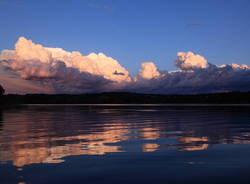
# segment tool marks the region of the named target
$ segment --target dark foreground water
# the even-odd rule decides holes
[[[24,108],[4,110],[0,112],[0,184],[7,184],[103,184],[138,183],[159,184],[192,183],[231,184],[250,183],[250,110],[246,107],[212,107],[200,106],[180,107],[134,106],[130,107],[112,105],[107,107],[101,106],[29,106]]]

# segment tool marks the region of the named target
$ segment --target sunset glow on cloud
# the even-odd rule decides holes
[[[140,76],[145,79],[150,79],[157,78],[161,75],[160,74],[156,66],[153,62],[146,62],[141,64]]]
[[[36,77],[56,77],[58,68],[58,65],[65,65],[66,68],[72,68],[76,69],[80,72],[86,72],[95,75],[104,77],[106,79],[119,82],[124,81],[130,81],[129,72],[118,63],[117,61],[110,57],[105,56],[103,53],[96,54],[92,53],[87,56],[83,56],[80,52],[75,51],[71,52],[67,52],[60,48],[48,48],[38,44],[33,43],[32,41],[27,39],[21,36],[16,43],[14,51],[6,50],[2,52],[1,60],[12,60],[12,62],[9,62],[11,68],[19,72],[23,78]],[[113,71],[118,71],[123,73],[125,75],[113,75]]]
[[[191,52],[178,52],[177,55],[177,60],[175,62],[176,66],[182,69],[186,69],[199,68],[206,68],[208,65],[207,60],[203,57],[199,55],[197,55]]]
[[[91,92],[114,91],[124,91],[152,93],[194,93],[215,92],[239,90],[250,90],[249,81],[250,83],[250,69],[247,65],[229,64],[218,66],[211,64],[202,56],[189,52],[177,52],[177,58],[173,63],[181,69],[174,72],[168,71],[161,72],[153,62],[146,62],[141,64],[141,68],[138,75],[133,78],[125,68],[120,65],[118,61],[101,53],[91,53],[85,56],[77,51],[69,52],[59,48],[49,48],[33,42],[21,36],[15,44],[15,50],[3,50],[0,56],[1,74],[1,83],[6,89],[7,93],[80,93]]]

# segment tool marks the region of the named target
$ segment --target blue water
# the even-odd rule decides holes
[[[142,106],[138,105],[130,106],[113,105],[105,106],[90,105],[86,106],[79,105],[75,106],[63,105],[33,105],[25,107],[0,111],[0,184],[79,184],[134,183],[163,184],[188,183],[205,183],[221,184],[250,183],[250,112],[249,107],[221,106],[216,107],[203,105],[199,106],[159,106],[153,105]]]

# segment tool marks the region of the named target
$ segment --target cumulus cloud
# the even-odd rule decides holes
[[[0,55],[0,60],[9,60],[14,58],[15,56],[15,51],[13,50],[3,50]]]
[[[241,65],[234,63],[230,64],[225,64],[217,67],[222,68],[224,68],[228,66],[229,66],[235,70],[241,70],[244,69],[242,70],[246,69],[244,70],[250,69],[248,65],[245,64]]]
[[[2,84],[6,88],[8,93],[81,93],[92,92],[115,91],[124,91],[148,93],[158,93],[171,94],[220,92],[240,90],[241,91],[250,91],[250,69],[248,65],[228,64],[217,66],[210,63],[202,56],[191,52],[177,52],[177,58],[173,63],[180,69],[176,71],[161,72],[153,62],[145,62],[141,64],[141,69],[135,78],[131,78],[128,71],[123,67],[116,60],[101,53],[91,53],[86,56],[77,51],[68,52],[60,48],[48,48],[21,37],[15,45],[15,50],[3,50],[0,56],[0,71],[1,75],[0,79]]]
[[[57,62],[64,62],[65,66],[77,69],[80,72],[86,72],[95,75],[101,76],[106,79],[119,82],[126,81],[130,81],[129,72],[118,63],[119,62],[110,57],[108,57],[102,53],[96,54],[92,53],[87,56],[83,56],[80,52],[75,51],[71,52],[68,52],[60,48],[48,48],[38,44],[33,43],[32,41],[27,39],[23,37],[20,37],[17,42],[15,46],[15,54],[13,59],[16,61],[21,61],[21,63],[31,63],[35,65],[40,62],[41,63],[45,63],[51,66],[57,66]],[[125,74],[122,76],[113,75],[113,71],[119,71]]]
[[[227,64],[219,66],[214,65],[207,62],[205,58],[199,55],[195,54],[191,52],[180,52],[176,54],[178,59],[173,62],[181,69],[179,70],[166,72],[162,73],[162,72],[157,73],[157,77],[153,77],[152,70],[148,69],[148,72],[143,65],[141,71],[145,71],[148,75],[145,75],[144,80],[136,80],[131,84],[127,85],[128,91],[135,91],[141,93],[149,93],[172,94],[191,94],[216,92],[239,91],[250,91],[250,67],[246,65],[232,64]],[[157,68],[155,67],[149,67],[151,66],[155,66],[154,64],[150,64],[147,68]],[[143,76],[140,71],[141,79]]]
[[[160,72],[158,70],[156,66],[153,62],[145,62],[141,64],[140,74],[139,76],[144,79],[149,79],[158,78],[160,76]]]
[[[206,59],[204,57],[197,54],[195,54],[191,52],[178,52],[177,55],[177,60],[175,61],[175,65],[180,68],[184,70],[186,69],[199,68],[206,68],[208,67],[208,63]]]
[[[53,86],[54,90],[59,93],[77,93],[88,92],[111,91],[116,89],[123,85],[123,83],[129,82],[131,79],[128,71],[119,64],[116,60],[101,53],[98,54],[92,53],[84,57],[80,52],[72,51],[74,52],[68,52],[60,48],[51,48],[45,47],[39,44],[36,44],[31,41],[21,36],[15,44],[15,50],[3,50],[0,56],[1,64],[3,66],[8,67],[20,75],[21,78],[29,80],[46,82],[48,86]],[[124,74],[122,75],[114,75],[115,70],[116,71]]]

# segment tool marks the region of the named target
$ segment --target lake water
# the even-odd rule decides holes
[[[158,106],[150,105],[142,106],[138,105],[128,106],[120,105],[98,106],[90,105],[86,106],[74,105],[32,105],[21,108],[2,110],[0,114],[0,184],[9,184],[105,184],[122,183],[126,184],[141,183],[153,184],[198,183],[229,184],[250,183],[250,107],[224,106],[213,107],[204,105],[200,106]]]

